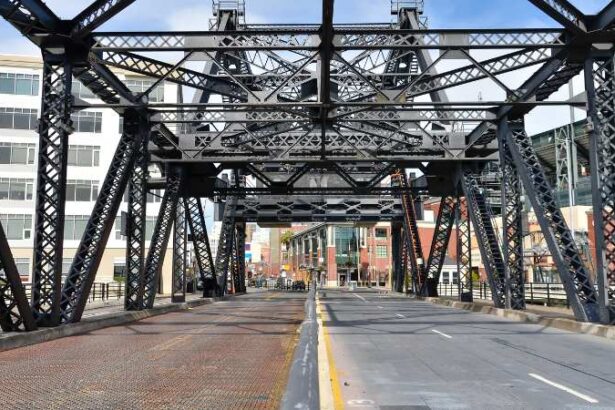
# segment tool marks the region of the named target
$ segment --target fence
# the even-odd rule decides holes
[[[94,283],[88,298],[88,302],[101,301],[118,300],[122,298],[125,294],[124,283],[116,282],[112,282],[108,283]],[[31,300],[32,287],[32,283],[25,283],[23,284],[28,300]]]
[[[525,285],[525,299],[527,303],[534,304],[544,304],[547,306],[569,306],[564,288],[562,284],[541,284],[531,283]],[[489,286],[485,283],[473,283],[473,298],[477,300],[492,300],[492,295]],[[438,292],[439,296],[448,297],[459,297],[459,290],[457,284],[446,284],[440,283],[438,286]]]

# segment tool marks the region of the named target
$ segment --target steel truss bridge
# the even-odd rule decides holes
[[[136,0],[97,0],[71,20],[62,20],[40,0],[0,0],[1,16],[42,51],[43,70],[35,224],[32,301],[27,300],[5,235],[0,228],[0,257],[4,274],[0,289],[0,318],[3,331],[31,330],[80,321],[124,192],[128,190],[126,310],[151,308],[168,240],[173,236],[173,301],[185,298],[185,253],[188,240],[192,241],[208,294],[224,294],[230,274],[235,291],[243,291],[245,221],[287,222],[294,220],[393,220],[397,256],[394,288],[402,290],[405,270],[410,272],[415,289],[425,295],[434,295],[453,225],[457,227],[461,298],[472,298],[470,225],[475,232],[496,306],[523,310],[522,193],[531,203],[578,321],[615,323],[615,140],[614,83],[615,1],[595,15],[585,15],[566,0],[528,0],[558,23],[560,28],[433,30],[424,23],[422,1],[393,1],[394,23],[334,25],[334,0],[323,0],[320,25],[246,25],[244,2],[214,1],[215,20],[210,30],[195,32],[102,32],[99,28]],[[590,157],[598,269],[591,273],[583,261],[557,203],[551,184],[524,128],[524,116],[537,107],[571,105],[587,109],[591,127]],[[124,130],[66,281],[61,274],[68,144],[72,112],[89,108],[111,108],[123,116]],[[430,255],[422,255],[413,203],[419,194],[443,197]],[[477,176],[487,163],[500,161],[503,228],[500,241]],[[201,199],[208,197],[225,198],[225,213],[215,261],[209,246]],[[145,254],[145,216],[147,190],[162,185],[165,191],[149,251]],[[173,104],[150,102],[148,96],[161,82],[171,82],[193,92],[192,100]],[[454,101],[451,90],[487,81],[501,91],[502,99]],[[135,94],[113,73],[116,68],[155,79],[153,88]],[[557,101],[550,97],[578,74],[585,74],[585,94],[573,100]],[[73,76],[95,94],[101,103],[91,104],[70,96]],[[344,182],[337,187],[307,186],[300,181],[312,174],[331,175]],[[418,168],[426,175],[426,185],[409,181],[402,170]],[[524,78],[513,88],[503,79],[508,72]],[[149,177],[149,165],[158,165],[163,179],[158,181]],[[225,169],[235,177],[226,185],[216,178]],[[248,175],[259,181],[257,188],[245,186]],[[442,69],[451,59],[462,64]],[[392,175],[390,188],[380,183]]]

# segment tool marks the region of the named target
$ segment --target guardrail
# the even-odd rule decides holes
[[[98,282],[93,284],[91,291],[88,298],[88,302],[100,301],[119,300],[124,296],[125,292],[124,283],[116,282],[112,282],[106,283]],[[31,300],[32,288],[32,283],[24,283],[23,286],[28,300]]]
[[[527,303],[534,304],[544,304],[547,306],[569,306],[566,294],[562,284],[538,283],[525,284],[525,299]],[[477,300],[491,300],[492,298],[490,287],[485,283],[475,283],[473,286],[473,298]],[[447,284],[441,283],[438,286],[438,295],[445,297],[459,297],[459,292],[458,285],[451,283]]]

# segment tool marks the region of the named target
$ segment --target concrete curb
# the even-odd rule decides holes
[[[526,323],[537,324],[545,327],[549,327],[576,333],[584,334],[606,338],[611,340],[615,340],[615,326],[608,326],[599,324],[583,322],[578,322],[574,320],[563,318],[556,318],[541,316],[537,314],[521,311],[508,310],[477,304],[438,298],[422,298],[418,300],[424,300],[436,304],[474,312],[492,315]]]
[[[92,317],[84,318],[80,323],[68,324],[53,328],[45,328],[26,333],[16,333],[0,338],[0,352],[58,339],[60,338],[82,334],[107,327],[120,325],[168,313],[186,310],[195,307],[233,298],[235,296],[226,296],[222,298],[195,299],[176,304],[167,304],[146,310],[138,311],[131,311],[115,312]]]
[[[319,370],[318,365],[319,361],[318,348],[318,327],[316,311],[316,303],[315,299],[316,293],[315,286],[312,287],[308,294],[305,304],[305,317],[299,329],[300,334],[300,338],[294,353],[285,394],[284,395],[281,404],[280,409],[286,410],[299,409],[318,409],[320,404],[319,389]]]

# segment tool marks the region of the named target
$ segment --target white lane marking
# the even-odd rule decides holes
[[[363,301],[366,302],[368,301],[363,297],[355,293],[352,294],[357,297]]]
[[[599,401],[589,396],[576,391],[570,388],[555,382],[549,380],[539,375],[533,373],[529,373],[529,376],[551,386],[566,392],[588,402],[594,404],[598,403]]]
[[[400,318],[405,318],[405,316],[400,314],[396,314],[397,317]]]
[[[451,339],[452,339],[452,336],[449,335],[439,331],[435,329],[432,329],[432,332],[436,333],[446,338]]]
[[[378,307],[376,308],[383,309],[385,308],[381,306],[377,306]]]

